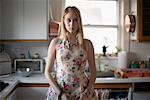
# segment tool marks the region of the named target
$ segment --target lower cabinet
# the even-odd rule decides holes
[[[133,99],[134,100],[150,100],[150,82],[143,82],[145,83],[141,82],[143,83],[135,83],[134,86]]]
[[[46,87],[21,87],[17,88],[17,99],[20,100],[45,100],[46,97],[47,89]]]
[[[133,100],[150,100],[150,89],[149,91],[145,91],[133,92]]]
[[[46,99],[46,95],[48,90],[48,84],[19,84],[15,90],[14,88],[14,91],[10,94],[6,100],[45,100]]]
[[[11,93],[6,99],[7,100],[18,100],[17,97],[17,89],[14,89]]]

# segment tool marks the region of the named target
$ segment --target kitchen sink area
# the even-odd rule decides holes
[[[103,71],[97,71],[97,76],[95,77],[100,78],[102,78],[115,77],[114,74],[114,72],[110,71],[105,72]]]

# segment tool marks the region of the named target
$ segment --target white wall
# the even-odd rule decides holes
[[[150,59],[150,42],[144,43],[139,43],[135,41],[131,41],[130,48],[130,53],[131,51],[130,55],[131,53],[130,58],[132,60],[146,60]]]
[[[150,57],[150,42],[144,42],[140,43],[136,41],[130,41],[130,59],[133,60],[148,60]],[[137,0],[130,0],[130,13],[131,13],[137,17]],[[137,29],[138,23],[136,23],[136,24],[136,28],[134,33],[136,34],[137,33]],[[131,37],[132,39],[136,39],[136,35],[135,37]],[[136,17],[136,22],[137,22],[138,19]]]

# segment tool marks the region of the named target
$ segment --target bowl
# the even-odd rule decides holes
[[[28,77],[32,74],[33,70],[29,68],[22,68],[17,70],[17,74],[19,74],[19,75],[24,77]]]

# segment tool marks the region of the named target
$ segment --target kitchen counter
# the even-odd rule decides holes
[[[44,74],[40,74],[36,73],[38,74],[33,74],[29,77],[24,77],[20,76],[17,74],[13,74],[6,77],[0,78],[0,80],[8,81],[12,81],[16,80],[21,83],[48,83],[47,79],[45,78]],[[96,78],[95,84],[96,83],[127,83],[142,82],[150,82],[150,77],[139,77],[125,78],[120,78],[110,77],[107,77],[103,78]]]
[[[18,80],[5,80],[6,83],[10,83],[9,84],[4,90],[0,92],[0,100],[3,100],[15,87],[19,82]]]
[[[48,84],[48,82],[46,78],[45,79],[44,74],[33,74],[29,77],[24,77],[20,76],[17,74],[11,74],[13,75],[8,75],[10,76],[0,78],[0,80],[4,80],[2,81],[7,82],[9,83],[9,87],[8,85],[1,93],[0,91],[0,100],[1,100],[9,94],[14,88],[18,83],[37,83],[41,84],[39,83],[44,84],[42,83],[46,84],[44,83]],[[117,78],[109,77],[111,78],[107,77],[109,78],[96,78],[95,84],[96,83],[131,83],[150,82],[150,77],[146,77],[132,78]]]

